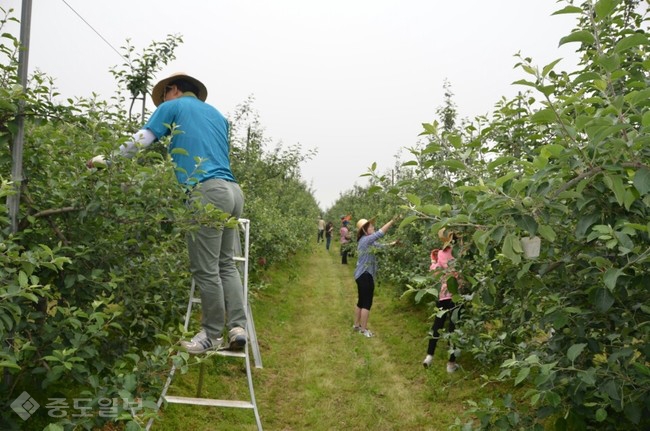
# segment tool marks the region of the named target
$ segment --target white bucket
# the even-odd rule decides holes
[[[523,250],[524,256],[528,259],[532,259],[538,257],[540,253],[541,239],[536,236],[532,237],[525,237],[520,239],[520,243]]]

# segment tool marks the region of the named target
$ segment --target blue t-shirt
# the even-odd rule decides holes
[[[164,102],[158,106],[144,127],[152,132],[159,139],[171,133],[170,126],[175,124],[175,133],[172,137],[168,150],[176,166],[176,177],[180,184],[192,185],[213,178],[236,181],[230,167],[228,134],[229,124],[225,117],[214,107],[199,100],[190,93],[185,93],[182,97]],[[201,159],[200,163],[197,162],[197,157]],[[177,149],[184,151],[173,151]]]
[[[384,236],[384,233],[380,230],[378,230],[370,235],[365,235],[359,239],[358,246],[358,257],[357,264],[354,275],[355,280],[359,278],[364,272],[368,272],[374,279],[376,277],[377,267],[377,261],[372,249],[374,247],[380,247],[383,245],[375,242]]]

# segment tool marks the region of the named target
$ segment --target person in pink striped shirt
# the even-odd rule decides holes
[[[454,258],[452,252],[456,236],[453,232],[447,233],[443,227],[438,233],[439,238],[443,241],[443,245],[442,249],[435,249],[431,251],[431,264],[430,269],[434,274],[440,283],[440,288],[437,303],[437,308],[445,313],[436,314],[431,330],[433,335],[429,340],[427,350],[427,354],[422,364],[426,368],[430,367],[433,359],[437,343],[440,337],[440,331],[444,326],[448,317],[449,319],[448,333],[454,332],[456,321],[460,314],[460,309],[453,301],[453,294],[448,290],[447,281],[450,277],[454,277],[460,284],[458,273],[452,270]],[[458,369],[458,365],[454,353],[452,352],[447,363],[447,372],[452,373]]]

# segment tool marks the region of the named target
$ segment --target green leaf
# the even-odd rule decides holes
[[[496,159],[489,163],[488,163],[487,167],[488,171],[492,171],[497,167],[511,161],[517,160],[515,157],[511,156],[503,156]]]
[[[528,215],[514,215],[513,218],[518,227],[527,232],[532,236],[536,235],[538,227],[538,224],[534,218]]]
[[[542,237],[550,242],[554,242],[556,237],[556,234],[552,228],[548,225],[539,225],[538,230],[539,233]]]
[[[549,391],[545,393],[545,397],[547,401],[551,406],[555,407],[559,406],[562,401],[562,399],[558,393],[551,391]]]
[[[422,123],[424,130],[420,135],[433,134],[437,134],[437,128],[435,125],[427,123]]]
[[[578,376],[582,382],[586,383],[586,384],[591,386],[595,385],[597,381],[596,378],[595,373],[596,375],[596,369],[592,367],[593,368],[590,368],[586,371],[580,371],[578,372]]]
[[[521,252],[522,254],[521,246],[517,237],[512,234],[508,234],[504,240],[501,252],[516,265],[521,262]]]
[[[595,39],[592,33],[586,30],[582,30],[571,33],[571,34],[560,39],[559,46],[561,46],[567,43],[576,42],[580,42],[586,44],[590,44],[594,43]]]
[[[639,372],[648,377],[650,377],[650,368],[641,363],[637,362],[634,362],[633,365]]]
[[[458,160],[453,159],[449,159],[441,162],[441,165],[446,166],[453,169],[459,169],[463,170],[467,168],[466,167],[464,163]]]
[[[594,9],[597,20],[600,20],[608,16],[616,7],[620,0],[600,0],[595,4]]]
[[[526,367],[525,368],[521,368],[518,373],[514,383],[515,387],[517,385],[527,378],[530,373],[530,368]]]
[[[449,276],[445,281],[446,281],[448,289],[452,294],[457,295],[458,293],[458,283],[457,279],[453,276]]]
[[[518,173],[514,171],[512,171],[495,180],[495,184],[497,187],[501,187],[508,181],[512,179],[518,175]]]
[[[5,368],[12,368],[18,370],[19,370],[22,368],[14,362],[8,361],[0,361],[0,369]]]
[[[511,84],[516,85],[521,85],[528,86],[536,88],[537,85],[533,82],[526,80],[523,79],[515,81]]]
[[[601,408],[597,409],[595,417],[598,422],[603,422],[607,417],[607,412],[604,408]]]
[[[582,352],[587,345],[586,343],[579,343],[573,345],[568,349],[567,354],[568,359],[573,363],[575,360]]]
[[[28,276],[21,270],[18,275],[18,281],[21,288],[25,288],[28,287]]]
[[[613,55],[603,55],[598,57],[597,62],[599,64],[608,72],[612,72],[620,68],[620,57],[615,54]]]
[[[540,154],[542,154],[549,157],[555,157],[555,158],[559,157],[566,148],[562,145],[558,144],[549,144],[541,147],[540,152]]]
[[[592,300],[595,306],[598,311],[603,313],[610,309],[613,304],[615,300],[613,296],[608,289],[602,288],[597,288],[594,292]]]
[[[642,45],[647,45],[649,42],[647,34],[635,33],[625,37],[620,40],[616,45],[613,52],[621,52],[629,49],[635,46]]]
[[[562,60],[563,59],[559,58],[544,66],[544,67],[542,71],[542,76],[544,76],[545,77],[553,68],[556,64]]]
[[[603,276],[603,281],[610,291],[613,291],[615,287],[618,277],[623,274],[623,270],[619,269],[612,268],[612,269],[607,270]]]
[[[637,199],[636,193],[635,193],[633,189],[629,188],[631,189],[626,189],[625,193],[624,204],[625,209],[629,211],[632,205]]]
[[[650,110],[649,110],[645,112],[642,117],[642,125],[645,127],[649,127],[650,125]]]
[[[552,108],[546,108],[538,111],[533,114],[530,118],[531,122],[535,123],[542,124],[552,123],[556,121],[556,115]]]
[[[486,231],[476,230],[472,236],[472,239],[479,250],[480,254],[485,254],[487,249],[487,245],[489,241],[490,237],[490,232]]]
[[[598,221],[601,217],[599,213],[588,214],[583,216],[579,219],[577,224],[575,233],[577,238],[583,238],[586,234],[589,228]]]
[[[447,138],[451,145],[455,148],[461,148],[462,146],[462,137],[456,134],[448,134]]]
[[[432,215],[438,217],[440,217],[442,212],[440,206],[429,204],[425,205],[417,208],[417,210],[427,215]]]
[[[631,421],[633,424],[637,425],[641,422],[642,409],[638,402],[630,402],[628,401],[625,405],[624,409],[624,413],[627,419]]]
[[[614,235],[618,241],[619,243],[619,249],[623,248],[629,251],[630,251],[634,248],[634,244],[630,237],[624,232],[618,231],[614,231]]]
[[[407,192],[406,197],[410,203],[417,206],[421,205],[421,199],[417,195],[409,193],[408,194]]]
[[[624,205],[625,195],[625,190],[621,176],[617,175],[609,175],[605,174],[603,177],[603,181],[614,193],[617,203],[622,206]]]
[[[568,14],[581,13],[582,13],[582,9],[576,6],[567,6],[564,8],[559,10],[552,13],[552,15]]]
[[[575,84],[583,83],[584,82],[588,82],[601,78],[601,75],[595,72],[584,72],[586,73],[582,73],[572,82]]]
[[[633,182],[634,186],[642,197],[644,195],[650,191],[650,169],[646,168],[641,168],[636,171]]]
[[[414,215],[412,215],[404,218],[401,222],[399,226],[399,228],[401,228],[410,224],[414,221],[418,219],[418,217]]]

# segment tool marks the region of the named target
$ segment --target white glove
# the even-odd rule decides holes
[[[90,159],[87,163],[87,167],[90,168],[96,167],[94,168],[102,169],[107,167],[109,163],[106,160],[104,155],[98,155]]]

